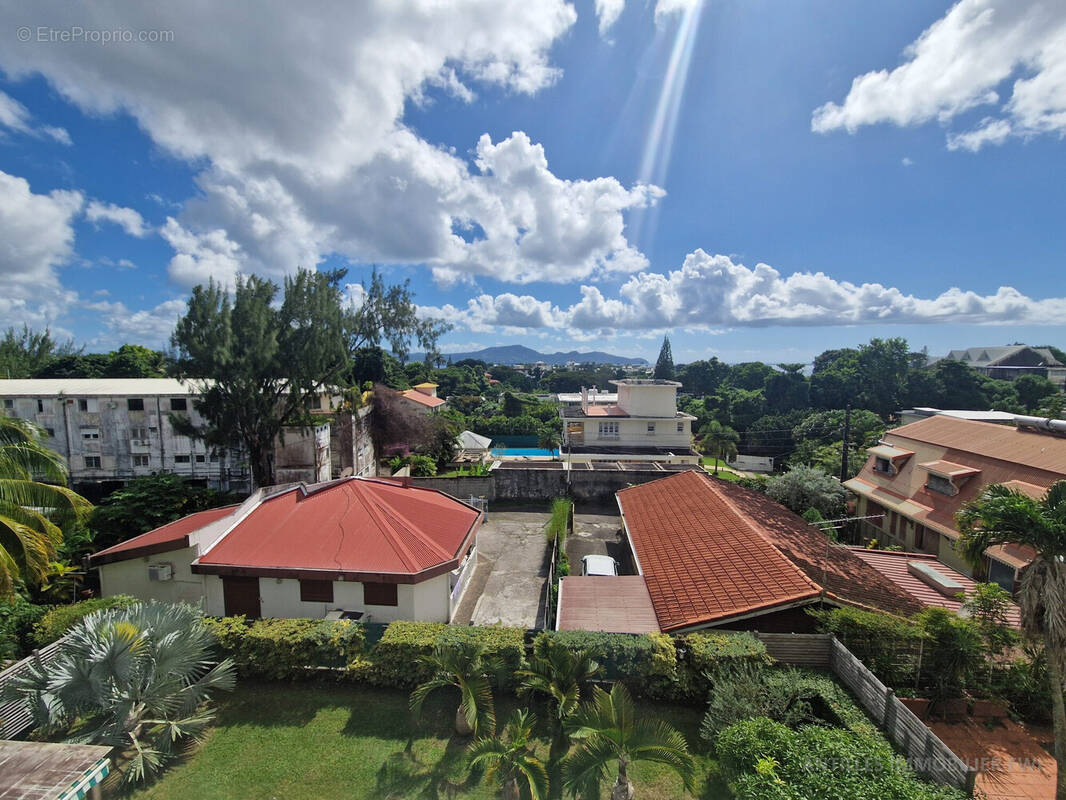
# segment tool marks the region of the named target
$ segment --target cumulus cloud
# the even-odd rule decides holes
[[[488,274],[514,281],[591,279],[606,272],[645,269],[647,261],[624,237],[624,213],[657,200],[662,190],[646,186],[625,187],[613,178],[563,180],[551,172],[542,148],[520,132],[495,143],[484,136],[476,145],[473,165],[461,154],[435,146],[403,124],[404,107],[436,89],[468,103],[481,85],[530,95],[554,83],[560,73],[549,61],[551,45],[573,25],[577,14],[565,0],[470,0],[440,5],[409,1],[354,3],[319,13],[283,4],[263,7],[251,22],[238,8],[197,0],[178,7],[131,7],[120,0],[108,0],[77,10],[84,28],[173,29],[173,42],[106,48],[24,48],[0,41],[0,67],[16,79],[40,73],[67,99],[91,113],[129,112],[157,145],[203,167],[197,179],[200,191],[161,232],[176,251],[168,269],[172,281],[184,287],[220,268],[226,280],[238,269],[277,277],[300,266],[313,266],[334,253],[362,262],[427,263],[443,283]],[[70,25],[70,6],[62,0],[46,0],[32,8],[14,7],[11,25]],[[600,2],[601,21],[620,10],[619,2]],[[284,52],[284,60],[263,56]]]
[[[598,21],[598,27],[600,35],[606,35],[618,19],[624,9],[625,4],[625,0],[595,0],[595,11]]]
[[[84,307],[99,314],[101,322],[106,332],[89,343],[92,347],[110,348],[132,341],[147,346],[159,348],[166,347],[177,320],[187,311],[187,301],[180,299],[170,299],[151,308],[137,311],[130,310],[124,303],[103,301],[85,303]]]
[[[856,77],[843,103],[828,102],[813,112],[812,131],[823,133],[843,128],[852,134],[862,126],[885,122],[907,127],[937,120],[944,124],[977,107],[995,108],[995,116],[988,116],[973,131],[949,133],[949,148],[975,151],[986,144],[1000,144],[1011,135],[1028,136],[1048,133],[1066,136],[1066,4],[1041,0],[961,0],[905,50],[903,63],[894,69],[880,69]]]
[[[45,137],[65,145],[71,145],[72,141],[67,131],[63,128],[49,125],[34,125],[32,114],[19,102],[5,93],[0,91],[0,125],[16,132],[37,137]]]
[[[106,222],[114,224],[122,228],[128,235],[138,238],[142,238],[148,234],[150,230],[140,213],[134,209],[94,200],[87,205],[85,212],[86,219],[95,224]]]
[[[922,298],[876,283],[857,284],[832,278],[821,272],[799,272],[785,276],[771,266],[761,263],[749,268],[724,255],[710,255],[700,249],[688,255],[680,268],[666,273],[641,272],[624,282],[615,297],[608,297],[599,286],[582,285],[580,301],[564,309],[529,296],[483,295],[471,300],[465,310],[449,306],[433,310],[471,331],[480,331],[499,325],[536,330],[598,331],[603,334],[678,329],[718,331],[724,328],[817,325],[958,323],[983,324],[1059,324],[1066,314],[1066,298],[1032,299],[1007,286],[988,296],[953,288],[934,297]]]

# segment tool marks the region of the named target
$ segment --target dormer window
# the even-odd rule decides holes
[[[918,465],[928,472],[925,486],[928,490],[951,497],[957,494],[961,486],[972,476],[980,473],[980,470],[972,467],[942,460],[938,460]]]
[[[942,476],[931,473],[927,477],[926,487],[930,490],[948,496],[955,496],[956,490],[951,480]]]
[[[892,463],[888,458],[877,456],[875,459],[873,469],[877,472],[885,474],[893,474]]]

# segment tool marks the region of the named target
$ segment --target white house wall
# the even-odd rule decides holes
[[[688,450],[691,445],[691,420],[684,417],[680,418],[676,417],[666,418],[652,418],[594,417],[564,420],[564,426],[581,421],[584,431],[584,445],[624,448],[629,447],[651,447],[674,448]],[[618,436],[600,436],[600,422],[617,423],[618,429]],[[648,432],[648,424],[654,424],[654,432]],[[681,431],[676,430],[680,424]]]
[[[102,596],[128,594],[143,600],[157,600],[170,603],[185,602],[200,606],[205,593],[205,576],[192,573],[190,566],[196,555],[194,547],[175,550],[102,565],[99,569]],[[148,572],[149,564],[170,564],[173,570],[173,578],[167,581],[149,581]]]

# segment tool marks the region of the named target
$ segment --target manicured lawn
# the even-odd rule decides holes
[[[335,684],[243,683],[220,709],[217,725],[204,745],[167,772],[158,782],[129,796],[138,800],[185,800],[189,798],[278,798],[463,798],[488,800],[498,796],[495,783],[472,778],[463,765],[466,742],[451,735],[455,707],[452,698],[444,694],[428,702],[422,723],[415,725],[407,708],[407,695],[403,692]],[[700,763],[700,798],[727,798],[729,794],[698,732],[702,711],[680,706],[641,704],[642,713],[667,720],[684,734]],[[688,797],[676,776],[659,766],[635,765],[629,772],[642,800],[663,800]],[[516,704],[514,698],[503,696],[496,711],[501,724]],[[547,759],[547,739],[537,747],[542,758]]]

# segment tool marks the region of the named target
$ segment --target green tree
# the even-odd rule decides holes
[[[1019,399],[1026,411],[1031,412],[1037,409],[1045,399],[1057,393],[1056,387],[1045,377],[1029,374],[1025,374],[1016,379],[1013,384]]]
[[[94,533],[94,541],[100,547],[106,547],[148,531],[192,513],[242,501],[243,495],[219,492],[192,485],[186,478],[173,474],[162,473],[134,478],[122,488],[112,493],[95,508],[89,518],[88,525]]]
[[[802,514],[810,508],[815,508],[827,519],[837,518],[843,513],[846,495],[845,489],[836,479],[814,467],[798,466],[791,468],[784,474],[770,480],[767,485],[766,493],[770,498],[787,507],[797,514]]]
[[[419,663],[432,671],[431,677],[416,687],[410,696],[410,707],[415,716],[420,716],[423,705],[428,696],[438,689],[453,687],[459,690],[460,702],[455,718],[455,730],[459,736],[468,736],[482,731],[492,735],[496,727],[495,711],[489,675],[498,669],[498,665],[486,655],[485,645],[472,642],[463,642],[450,645],[438,645],[432,654],[420,658]]]
[[[616,681],[609,693],[598,687],[594,688],[592,698],[571,717],[569,728],[577,746],[563,762],[564,786],[572,796],[599,797],[599,786],[610,777],[612,764],[617,763],[617,776],[610,795],[611,800],[633,800],[636,794],[627,769],[633,762],[650,762],[665,765],[679,775],[690,792],[695,792],[695,762],[682,735],[664,722],[656,722],[640,715],[624,685]]]
[[[975,568],[985,569],[987,548],[1010,543],[1031,547],[1037,554],[1023,572],[1018,596],[1023,626],[1026,631],[1043,639],[1048,656],[1047,661],[1051,684],[1052,715],[1055,737],[1054,753],[1058,764],[1057,799],[1066,800],[1066,703],[1063,696],[1064,666],[1066,659],[1066,481],[1059,481],[1049,488],[1044,498],[1038,500],[998,484],[985,487],[976,499],[968,503],[955,516],[960,535],[956,547]]]
[[[58,344],[52,337],[49,329],[40,332],[34,331],[24,325],[21,330],[9,326],[0,342],[0,378],[11,379],[23,379],[31,377],[55,357],[78,353],[71,340]]]
[[[1046,398],[1037,412],[1040,416],[1048,418],[1059,419],[1063,418],[1066,407],[1066,396],[1060,393],[1053,396]]]
[[[957,410],[987,410],[989,403],[983,389],[982,376],[964,362],[946,358],[936,362],[933,368],[936,381],[941,390],[941,394],[933,405],[942,409]]]
[[[200,612],[190,606],[152,602],[131,607],[93,612],[74,626],[51,662],[35,661],[24,675],[12,681],[7,692],[25,701],[37,724],[52,732],[61,732],[70,742],[99,744],[122,748],[130,757],[124,767],[126,783],[135,783],[158,772],[174,755],[184,741],[201,739],[214,717],[208,703],[215,692],[232,690],[236,676],[231,661],[213,662],[214,636],[203,623]]]
[[[783,372],[775,373],[767,378],[764,389],[767,407],[770,411],[779,412],[808,408],[810,403],[810,385],[806,377],[802,374],[802,370],[805,365],[797,363],[783,363],[777,365]]]
[[[700,397],[714,393],[729,375],[729,366],[721,361],[715,356],[708,360],[698,360],[682,366],[678,371],[677,380],[683,384],[683,391],[695,396]]]
[[[671,345],[668,336],[665,336],[654,368],[653,377],[658,380],[674,380],[675,376],[675,368],[673,359]]]
[[[851,347],[825,351],[815,358],[810,383],[810,393],[812,405],[817,408],[830,409],[844,408],[847,404],[856,402],[861,386],[859,351]]]
[[[524,794],[532,800],[541,800],[548,795],[548,776],[544,765],[533,753],[536,717],[526,709],[516,709],[506,723],[502,737],[480,738],[472,745],[469,756],[470,766],[486,766],[488,776],[499,779],[505,800],[519,800]]]
[[[164,377],[167,373],[167,360],[163,353],[138,345],[126,344],[109,354],[109,362],[105,370],[104,376],[115,378],[137,378]]]
[[[887,339],[873,338],[868,344],[859,346],[858,363],[861,386],[856,405],[870,409],[887,419],[889,415],[899,409],[904,399],[909,371],[909,350],[906,340],[897,337]]]
[[[757,390],[762,390],[765,386],[768,379],[775,374],[775,370],[767,364],[760,362],[743,362],[730,366],[727,383],[736,388],[752,391]]]
[[[726,461],[736,457],[738,444],[741,436],[733,429],[720,423],[715,419],[699,431],[699,438],[704,451],[715,457],[714,474],[718,475],[719,460]]]
[[[44,444],[44,430],[28,421],[13,417],[0,416],[0,599],[12,597],[17,580],[35,584],[47,576],[63,539],[63,527],[84,522],[92,509],[90,502],[65,486],[68,470],[62,458]]]

